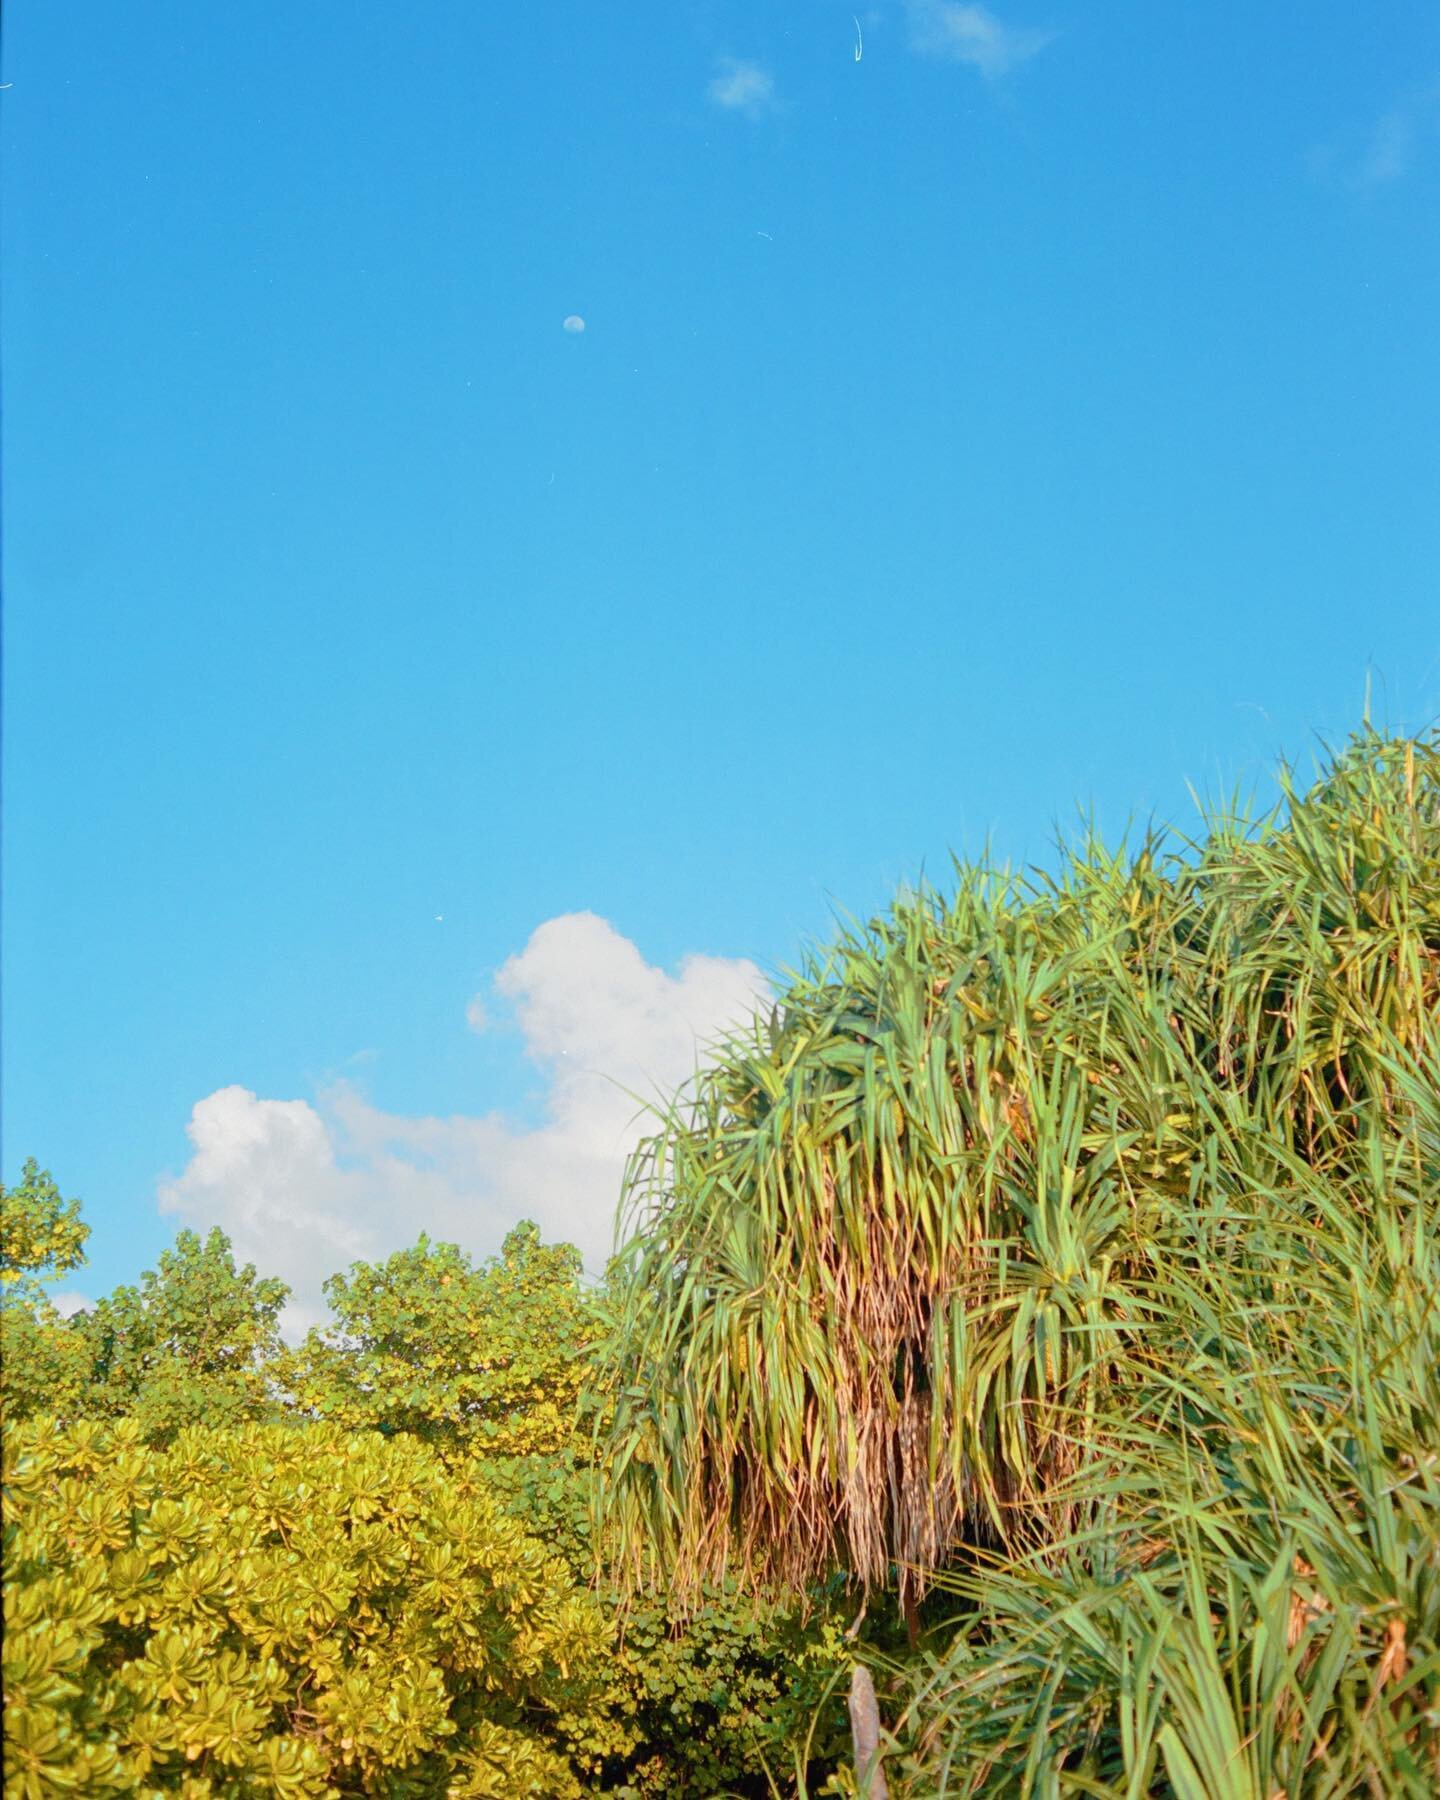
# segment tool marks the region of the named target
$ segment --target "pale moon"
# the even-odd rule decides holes
[[[566,317],[563,321],[563,330],[568,333],[575,334],[584,333],[586,326],[583,317],[573,314]]]

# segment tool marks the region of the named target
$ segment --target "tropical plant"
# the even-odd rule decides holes
[[[5,1794],[28,1800],[64,1793],[182,1793],[190,1796],[433,1795],[564,1800],[629,1744],[611,1664],[612,1629],[564,1565],[505,1512],[476,1473],[443,1465],[427,1445],[318,1424],[183,1431],[166,1450],[148,1449],[138,1421],[68,1426],[43,1418],[5,1430]]]
[[[0,1190],[0,1410],[6,1418],[23,1418],[38,1410],[73,1408],[86,1381],[89,1364],[88,1348],[74,1325],[62,1318],[46,1295],[46,1286],[86,1262],[84,1247],[90,1229],[82,1220],[79,1200],[64,1200],[52,1176],[28,1158],[18,1186]]]
[[[229,1239],[217,1227],[202,1241],[194,1231],[181,1230],[173,1247],[161,1253],[156,1269],[145,1272],[138,1287],[122,1286],[75,1321],[88,1346],[90,1367],[75,1409],[88,1418],[133,1418],[149,1441],[162,1443],[189,1424],[234,1425],[278,1416],[268,1365],[281,1350],[278,1321],[290,1291],[281,1280],[258,1277],[253,1265],[236,1266]]]
[[[768,1794],[767,1768],[789,1768],[795,1745],[810,1737],[813,1768],[825,1767],[837,1748],[833,1728],[811,1729],[813,1712],[839,1660],[835,1619],[823,1605],[762,1605],[732,1584],[713,1586],[683,1609],[656,1597],[630,1603],[597,1573],[592,1421],[609,1403],[594,1387],[597,1299],[580,1285],[580,1255],[571,1245],[546,1245],[528,1222],[510,1232],[499,1256],[477,1266],[453,1244],[420,1243],[377,1264],[358,1263],[325,1285],[335,1320],[271,1363],[269,1372],[300,1412],[351,1428],[414,1437],[433,1446],[442,1459],[477,1472],[514,1517],[565,1562],[568,1581],[590,1586],[615,1635],[613,1668],[633,1742],[602,1774],[605,1790],[673,1800],[689,1795]]]
[[[567,1451],[480,1461],[488,1483],[525,1527],[564,1557],[576,1580],[588,1584],[617,1632],[615,1667],[636,1741],[625,1763],[606,1772],[618,1791],[661,1800],[705,1800],[714,1795],[770,1797],[773,1777],[800,1762],[816,1782],[832,1769],[842,1749],[843,1705],[829,1701],[849,1654],[843,1639],[843,1597],[835,1588],[807,1595],[758,1596],[731,1580],[673,1599],[667,1593],[627,1594],[603,1572],[605,1530],[594,1509],[595,1474],[588,1431],[580,1431]]]
[[[46,1411],[70,1418],[81,1410],[91,1367],[91,1351],[81,1323],[63,1318],[46,1300],[30,1304],[13,1300],[0,1303],[0,1417],[18,1421]]]
[[[939,1579],[964,1607],[959,1633],[923,1675],[899,1734],[909,1747],[910,1791],[923,1796],[1018,1793],[1270,1800],[1270,1796],[1431,1796],[1440,1785],[1440,1022],[1416,1057],[1392,1062],[1389,1117],[1375,1097],[1359,1103],[1351,1117],[1365,1149],[1349,1171],[1292,1164],[1286,1178],[1257,1179],[1248,1201],[1189,1220],[1190,1248],[1158,1257],[1151,1311],[1167,1341],[1126,1359],[1123,1405],[1105,1411],[1106,1454],[1090,1460],[1071,1486],[1086,1527],[1068,1542],[1014,1556],[975,1557]]]
[[[908,1570],[918,1588],[967,1535],[1010,1544],[1052,1538],[1075,1522],[1060,1493],[1120,1372],[1120,1352],[1149,1334],[1157,1258],[1198,1213],[1244,1204],[1268,1170],[1365,1158],[1357,1107],[1397,1108],[1395,1061],[1413,1060],[1440,999],[1440,739],[1395,743],[1365,734],[1304,794],[1286,774],[1282,807],[1260,820],[1212,813],[1203,843],[1169,847],[1155,834],[1125,855],[1087,839],[1052,877],[960,869],[953,898],[916,893],[810,962],[748,1038],[736,1039],[671,1111],[632,1167],[628,1188],[635,1227],[613,1341],[618,1397],[608,1490],[633,1546],[692,1578],[737,1563],[800,1583],[840,1565],[869,1586]]]

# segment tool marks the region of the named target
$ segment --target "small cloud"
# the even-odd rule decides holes
[[[1410,171],[1421,152],[1426,138],[1440,133],[1440,82],[1393,105],[1373,124],[1366,146],[1351,174],[1349,186],[1359,189],[1385,185],[1401,179]]]
[[[562,328],[566,333],[575,334],[583,334],[586,329],[586,323],[583,317],[577,314],[572,314],[565,317],[562,323]]]
[[[80,1312],[91,1310],[95,1303],[89,1296],[73,1291],[66,1291],[49,1296],[49,1303],[62,1318],[68,1319]]]
[[[483,1033],[487,1028],[489,1022],[488,1013],[482,997],[477,993],[468,1003],[465,1014],[467,1024],[471,1030],[478,1034]]]
[[[911,46],[918,53],[971,66],[987,79],[998,79],[1034,56],[1054,39],[1051,31],[1008,27],[983,5],[961,3],[957,0],[907,0]]]
[[[742,112],[752,118],[772,109],[775,103],[773,76],[757,63],[726,57],[721,59],[720,71],[711,82],[708,91],[713,102],[723,108]]]

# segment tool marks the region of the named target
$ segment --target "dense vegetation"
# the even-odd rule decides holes
[[[810,960],[751,1032],[726,1044],[637,1156],[628,1180],[631,1238],[602,1293],[582,1288],[575,1254],[522,1226],[489,1264],[429,1241],[330,1282],[331,1322],[291,1348],[277,1335],[285,1289],[235,1265],[224,1237],[184,1234],[142,1283],[62,1322],[39,1287],[84,1258],[80,1213],[32,1163],[3,1204],[7,1793],[710,1795],[856,1791],[843,1731],[843,1681],[857,1658],[878,1671],[891,1793],[1234,1797],[1432,1794],[1440,1776],[1440,741],[1363,736],[1266,818],[1217,811],[1194,843],[1153,835],[1122,853],[1086,839],[1047,875],[959,869],[951,894],[913,893]]]
[[[328,1282],[331,1321],[290,1348],[277,1332],[286,1288],[236,1264],[224,1235],[184,1233],[143,1279],[66,1322],[42,1298],[41,1282],[78,1266],[87,1229],[48,1175],[31,1166],[4,1201],[4,1330],[7,1793],[526,1795],[768,1793],[767,1768],[791,1769],[797,1745],[817,1777],[835,1757],[841,1716],[814,1718],[842,1660],[826,1598],[765,1604],[721,1581],[682,1613],[661,1595],[627,1599],[602,1575],[592,1520],[595,1346],[603,1298],[581,1287],[578,1253],[518,1226],[498,1257],[478,1267],[455,1246],[428,1242]]]
[[[1367,734],[1266,820],[1217,813],[1198,845],[1149,838],[1127,856],[1084,842],[1053,877],[962,870],[953,896],[915,895],[811,962],[776,1012],[702,1078],[641,1156],[632,1184],[638,1214],[613,1347],[620,1397],[606,1464],[607,1494],[637,1570],[670,1566],[691,1580],[733,1563],[799,1585],[838,1564],[870,1588],[948,1589],[952,1624],[911,1664],[903,1736],[915,1791],[1213,1795],[1432,1793],[1440,1783],[1440,742],[1387,742]]]

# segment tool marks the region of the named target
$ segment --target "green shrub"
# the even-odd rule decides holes
[[[78,1326],[61,1318],[45,1296],[46,1286],[85,1263],[84,1245],[90,1233],[80,1216],[80,1201],[64,1199],[52,1177],[31,1158],[26,1161],[19,1186],[0,1187],[0,1413],[7,1419],[20,1419],[42,1410],[69,1412],[75,1408],[88,1380],[91,1356]]]
[[[253,1265],[236,1266],[228,1237],[214,1228],[203,1241],[195,1231],[183,1230],[136,1287],[121,1286],[77,1322],[91,1346],[91,1368],[79,1409],[88,1418],[136,1418],[147,1440],[160,1444],[189,1425],[238,1426],[277,1417],[267,1365],[281,1349],[278,1320],[290,1292],[282,1280],[258,1277]]]
[[[1373,1144],[1406,1123],[1398,1085],[1440,1012],[1440,736],[1398,743],[1365,733],[1305,792],[1286,777],[1286,805],[1258,821],[1218,812],[1198,847],[1153,833],[1132,852],[1081,843],[1053,876],[961,869],[953,896],[917,893],[808,961],[767,1019],[731,1041],[676,1102],[629,1172],[633,1239],[617,1280],[609,1508],[632,1549],[632,1567],[695,1581],[736,1562],[798,1586],[844,1567],[869,1586],[920,1589],[977,1535],[1015,1547],[1067,1533],[1075,1519],[1059,1493],[1111,1405],[1127,1346],[1153,1337],[1158,1263],[1204,1209],[1243,1208],[1295,1165],[1321,1173],[1363,1167]]]
[[[237,1268],[228,1238],[216,1228],[204,1239],[185,1229],[135,1287],[124,1286],[66,1322],[24,1285],[10,1291],[0,1307],[5,1363],[0,1375],[0,1399],[6,1419],[17,1423],[41,1412],[65,1420],[134,1418],[147,1442],[162,1444],[188,1425],[235,1426],[279,1417],[270,1368],[281,1348],[277,1321],[290,1292],[281,1280],[258,1277],[253,1264]],[[59,1222],[71,1235],[89,1233],[73,1211]]]
[[[60,1793],[182,1793],[191,1796],[445,1795],[563,1800],[631,1746],[612,1660],[613,1630],[564,1564],[525,1531],[472,1471],[444,1468],[430,1449],[409,1439],[346,1435],[328,1424],[185,1430],[167,1450],[146,1448],[139,1423],[57,1425],[44,1418],[5,1429],[6,1794],[20,1800]]]
[[[44,1412],[72,1418],[79,1411],[88,1383],[92,1362],[91,1348],[80,1322],[62,1319],[47,1302],[12,1298],[0,1304],[0,1414],[6,1421],[19,1421]]]
[[[714,1584],[684,1613],[655,1596],[626,1605],[613,1586],[597,1576],[590,1418],[605,1396],[583,1391],[594,1375],[591,1347],[597,1331],[596,1300],[580,1285],[580,1255],[569,1245],[546,1245],[528,1221],[510,1232],[499,1256],[477,1265],[454,1244],[421,1242],[376,1264],[357,1263],[325,1285],[335,1319],[269,1365],[273,1377],[300,1410],[354,1428],[408,1436],[430,1444],[447,1464],[476,1469],[522,1525],[564,1560],[575,1583],[592,1588],[617,1637],[613,1671],[635,1741],[624,1755],[610,1759],[600,1777],[605,1790],[673,1800],[724,1793],[769,1794],[767,1770],[788,1770],[836,1664],[836,1628],[823,1607],[763,1606],[731,1585]],[[834,1759],[838,1704],[814,1735],[812,1766]]]
[[[897,1728],[894,1787],[928,1800],[940,1794],[1317,1800],[1440,1793],[1440,733],[1396,742],[1366,731],[1266,817],[1215,811],[1199,844],[1151,833],[1132,851],[1081,842],[1053,875],[962,868],[953,895],[913,894],[806,963],[769,1018],[732,1042],[673,1106],[629,1174],[635,1237],[620,1270],[611,1360],[616,1422],[601,1467],[630,1577],[700,1582],[728,1563],[800,1587],[838,1568],[911,1604],[938,1585],[965,1605]]]
[[[841,1757],[846,1741],[844,1698],[838,1674],[849,1658],[842,1636],[842,1582],[806,1597],[776,1595],[760,1598],[733,1581],[711,1583],[682,1606],[660,1593],[626,1595],[596,1570],[594,1482],[588,1443],[576,1437],[566,1452],[485,1460],[481,1465],[494,1490],[527,1528],[564,1557],[579,1581],[594,1581],[597,1600],[617,1628],[616,1678],[623,1687],[635,1743],[625,1762],[607,1771],[607,1779],[621,1792],[667,1800],[727,1795],[770,1796],[772,1778],[784,1778],[781,1792],[789,1792],[798,1753],[813,1790]]]

